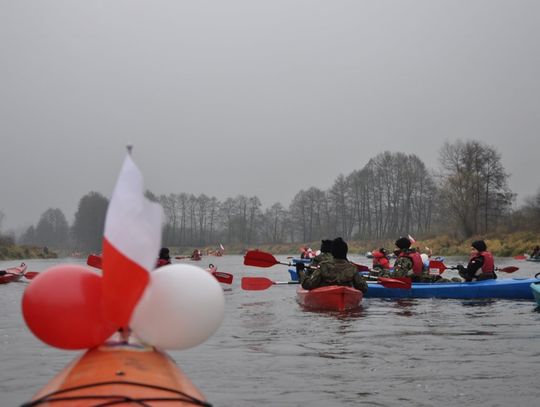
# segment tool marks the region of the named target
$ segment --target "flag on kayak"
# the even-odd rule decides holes
[[[108,319],[122,327],[127,326],[134,308],[141,297],[149,281],[149,272],[154,269],[157,254],[161,245],[161,228],[163,213],[162,207],[158,204],[150,201],[144,196],[143,181],[142,175],[129,154],[125,157],[106,215],[103,245],[103,297],[105,312]]]
[[[411,243],[412,244],[416,243],[416,241],[409,233],[408,237]]]

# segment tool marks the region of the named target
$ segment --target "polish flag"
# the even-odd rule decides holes
[[[411,243],[412,244],[413,244],[417,241],[409,234],[408,237]]]
[[[161,229],[163,214],[162,207],[158,204],[150,201],[144,196],[143,181],[142,175],[129,154],[125,159],[108,207],[105,223],[103,246],[103,298],[106,318],[122,327],[127,327],[132,313],[143,293],[150,279],[149,272],[155,268],[155,264],[161,243]]]

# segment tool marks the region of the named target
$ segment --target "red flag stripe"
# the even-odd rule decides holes
[[[118,250],[104,237],[103,242],[103,298],[105,309],[107,319],[121,326],[127,326],[129,322],[133,310],[141,297],[150,278],[148,271],[124,255]]]

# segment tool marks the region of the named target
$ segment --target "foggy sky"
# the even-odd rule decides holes
[[[155,193],[204,193],[222,200],[242,194],[261,198],[264,209],[279,201],[286,207],[297,192],[312,186],[327,190],[338,176],[363,167],[371,157],[385,151],[415,153],[432,169],[438,169],[439,150],[446,141],[479,140],[497,149],[510,176],[510,187],[522,199],[538,191],[540,107],[540,2],[536,0],[374,0],[164,1],[0,0],[0,209],[6,214],[3,230],[35,224],[47,208],[60,208],[71,223],[80,198],[91,190],[110,196],[129,142],[134,145],[133,157],[145,177],[145,186]]]

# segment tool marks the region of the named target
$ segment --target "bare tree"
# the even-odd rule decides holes
[[[445,143],[440,153],[441,170],[441,203],[447,206],[442,210],[452,220],[458,231],[466,237],[483,232],[487,232],[496,225],[497,219],[503,215],[509,209],[513,199],[513,195],[507,185],[508,175],[502,166],[500,154],[493,148],[485,145],[478,141],[457,142],[453,144]]]

